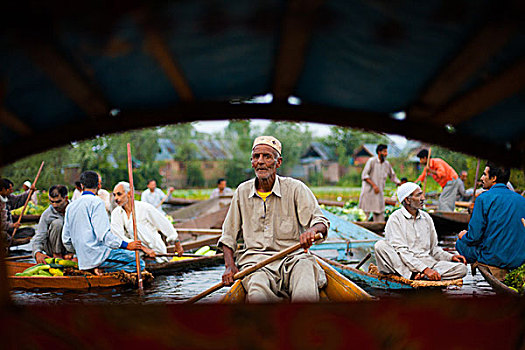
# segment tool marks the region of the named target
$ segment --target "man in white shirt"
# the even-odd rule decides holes
[[[148,203],[152,205],[159,211],[165,215],[165,213],[162,209],[162,203],[165,198],[170,196],[174,190],[173,186],[168,189],[168,193],[167,197],[161,189],[157,188],[155,180],[149,180],[147,184],[148,189],[143,192],[141,196],[141,201]]]
[[[72,197],[70,200],[71,202],[76,200],[80,198],[82,194],[82,186],[80,181],[76,181],[75,184],[75,189],[73,193]]]
[[[438,246],[437,234],[431,217],[425,212],[421,210],[425,199],[423,192],[417,184],[408,182],[399,187],[397,192],[399,201],[402,205],[400,209],[391,214],[385,228],[385,240],[378,241],[375,245],[375,254],[379,271],[383,273],[394,273],[408,279],[415,279],[444,280],[462,278],[467,274],[466,259],[461,255],[452,255]]]
[[[216,198],[222,196],[231,196],[233,195],[233,191],[231,188],[227,187],[227,183],[225,178],[220,178],[217,183],[217,188],[215,188],[212,192],[210,196],[210,198]]]
[[[183,255],[183,249],[178,238],[177,232],[173,226],[164,215],[154,208],[150,203],[135,201],[135,205],[137,232],[138,238],[144,246],[152,250],[156,254],[166,254],[167,250],[159,231],[165,236],[167,242],[173,242],[179,256]],[[111,232],[125,241],[132,241],[134,237],[131,206],[131,197],[130,186],[128,182],[120,182],[114,187],[113,194],[117,207],[112,211],[111,218]],[[158,262],[166,261],[166,257],[157,257]]]

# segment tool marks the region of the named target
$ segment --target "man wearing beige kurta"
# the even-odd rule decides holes
[[[301,182],[292,178],[276,176],[276,172],[282,163],[280,141],[270,136],[262,136],[255,139],[252,151],[252,166],[257,177],[241,184],[234,193],[228,214],[223,225],[223,232],[218,244],[224,251],[226,269],[222,279],[227,286],[232,284],[234,274],[266,259],[299,242],[304,249],[299,250],[256,271],[241,281],[247,292],[247,302],[275,302],[287,297],[293,301],[317,301],[319,297],[319,290],[326,282],[326,276],[311,254],[306,251],[313,244],[315,233],[327,234],[329,222],[323,215],[312,192]],[[244,242],[244,247],[237,250],[237,242],[241,238]]]
[[[368,215],[372,213],[374,222],[384,222],[385,218],[384,214],[385,206],[384,197],[383,193],[387,177],[398,186],[401,182],[397,177],[391,165],[386,159],[388,153],[386,145],[381,144],[376,147],[377,156],[371,157],[367,162],[362,172],[362,188],[359,200],[359,208],[363,210]]]
[[[407,182],[398,188],[398,197],[402,207],[391,215],[385,228],[385,240],[378,241],[375,245],[375,254],[379,271],[383,273],[396,273],[408,279],[421,279],[426,278],[432,280],[451,279],[462,278],[467,274],[466,261],[463,256],[450,254],[437,245],[438,241],[436,231],[431,217],[425,212],[421,210],[424,200],[424,194],[419,186],[411,182]]]

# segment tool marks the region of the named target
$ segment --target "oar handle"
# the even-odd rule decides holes
[[[425,169],[425,175],[423,185],[423,194],[426,194],[426,187],[428,174],[428,170],[430,166],[431,150],[431,148],[429,148],[428,154],[427,161]]]
[[[138,240],[136,218],[134,192],[133,174],[132,161],[131,148],[130,143],[127,143],[128,167],[128,173],[130,188],[131,197],[130,202],[131,200],[132,221],[134,238],[134,242]],[[138,285],[139,292],[142,293],[143,289],[143,281],[141,271],[139,252],[135,249],[135,257]]]
[[[275,261],[280,259],[297,250],[301,248],[301,244],[298,243],[269,258],[261,262],[242,271],[236,273],[233,278],[235,280],[241,279],[259,269]],[[193,303],[214,292],[220,289],[225,286],[224,282],[221,282],[195,296],[185,301],[184,303]],[[323,234],[317,233],[314,238],[315,242],[323,238]]]
[[[25,202],[21,213],[17,221],[17,224],[20,224],[21,221],[26,209],[29,202],[33,193],[33,187],[35,187],[41,173],[42,169],[44,165],[44,161],[43,160],[39,169],[31,187],[30,187],[28,195]],[[15,227],[12,234],[11,234],[9,242],[9,248],[15,235],[18,227]]]

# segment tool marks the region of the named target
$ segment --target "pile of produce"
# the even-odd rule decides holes
[[[216,255],[216,251],[211,249],[210,247],[206,245],[200,248],[194,253],[195,255],[208,256],[212,256]],[[184,256],[180,257],[176,256],[171,259],[172,263],[174,261],[186,260],[189,259],[193,259],[193,257],[186,257]]]
[[[343,207],[328,206],[322,205],[320,207],[338,216],[347,221],[366,221],[369,219],[366,215],[364,211],[358,207],[358,201],[347,201]],[[400,207],[389,205],[385,205],[385,218],[387,219],[392,213]]]
[[[57,258],[45,258],[46,264],[40,263],[30,267],[20,273],[16,273],[15,276],[43,276],[47,277],[60,276],[64,276],[64,269],[69,268],[78,268],[78,264],[76,262],[68,260]]]
[[[519,267],[509,272],[506,276],[504,282],[508,287],[514,290],[523,295],[525,291],[525,264],[524,264]]]
[[[35,205],[31,202],[29,202],[25,211],[24,215],[39,215],[41,214],[47,209],[48,205],[47,206],[41,205]],[[23,207],[21,207],[11,211],[12,214],[16,215],[20,215],[22,211]]]

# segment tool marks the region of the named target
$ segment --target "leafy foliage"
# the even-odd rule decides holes
[[[525,292],[525,264],[524,264],[519,267],[511,271],[507,274],[505,278],[504,283],[508,286],[519,292],[520,294],[524,294]]]

